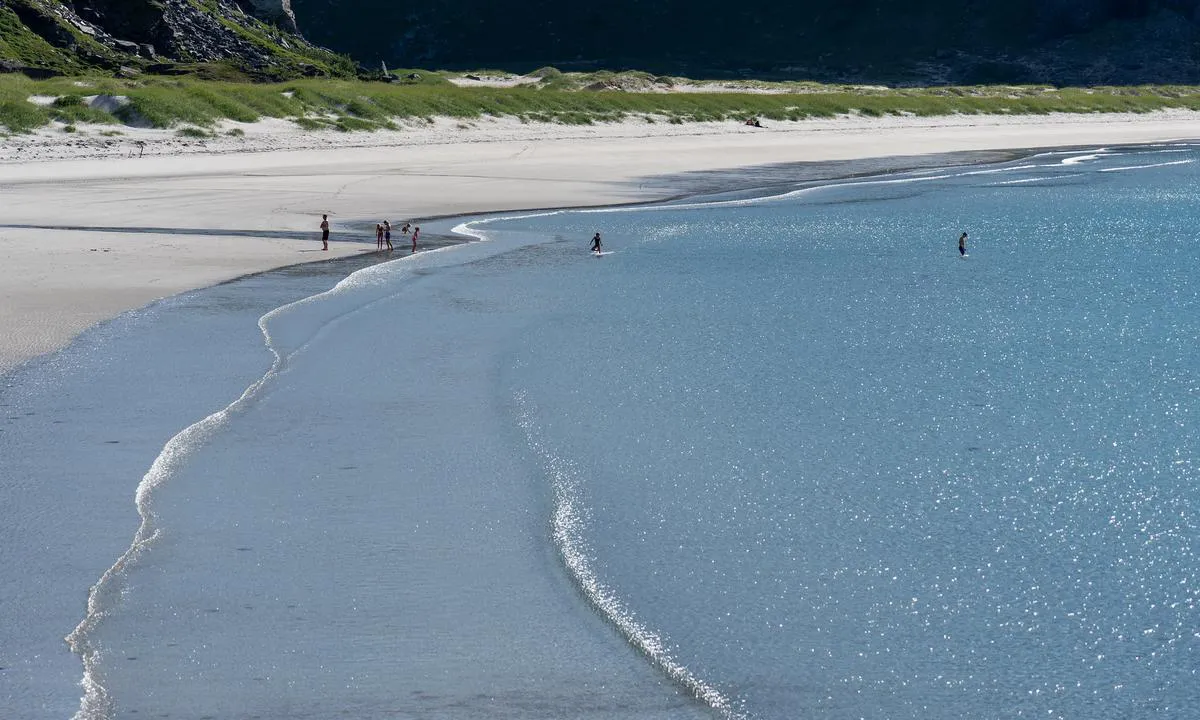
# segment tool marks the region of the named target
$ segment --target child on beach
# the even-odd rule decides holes
[[[414,228],[412,239],[412,252],[415,253],[417,249],[418,238],[420,230],[419,226]]]
[[[385,220],[383,223],[383,235],[387,250],[392,252],[393,248],[391,240],[391,226],[389,221]]]
[[[384,246],[383,238],[384,232],[382,224],[377,223],[376,228],[377,251],[381,251]]]
[[[329,225],[327,217],[327,214],[322,214],[322,221],[320,224],[320,228],[322,231],[323,250],[328,251]]]

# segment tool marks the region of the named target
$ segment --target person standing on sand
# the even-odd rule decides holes
[[[597,231],[592,239],[591,251],[597,253],[597,254],[601,253],[602,242],[601,241],[601,235]]]
[[[419,226],[414,228],[412,239],[412,251],[414,254],[417,250],[418,237],[420,230]]]
[[[323,250],[328,251],[329,225],[327,215],[323,213],[322,217],[322,221],[320,224],[320,228],[322,232],[322,236]]]
[[[391,226],[389,221],[385,220],[383,223],[384,240],[386,244],[386,248],[389,252],[393,250],[393,246],[391,240]]]
[[[968,236],[967,232],[963,232],[960,236],[959,241],[959,248],[960,256],[965,257],[966,255],[966,243]]]
[[[382,224],[377,223],[376,228],[377,251],[381,251],[384,245],[383,238],[384,232]]]

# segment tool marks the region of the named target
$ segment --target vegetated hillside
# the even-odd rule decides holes
[[[740,75],[773,78],[928,83],[1039,82],[1074,84],[1200,83],[1200,0],[791,0],[751,3],[722,0],[609,0],[593,3],[543,0],[291,0],[300,29],[309,39],[370,64],[454,68],[489,67],[524,72],[544,64],[573,69],[637,69],[696,77]]]
[[[312,45],[294,33],[294,20],[287,0],[0,0],[0,70],[21,71],[36,75],[102,70],[116,73],[153,72],[193,72],[264,79],[302,76],[354,75],[353,61]]]

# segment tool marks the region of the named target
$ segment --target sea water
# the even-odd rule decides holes
[[[1197,568],[1200,424],[1199,148],[1183,145],[1035,154],[1010,163],[937,169],[780,189],[772,196],[474,220],[458,229],[486,241],[371,266],[334,285],[323,276],[237,283],[177,299],[108,324],[57,356],[10,374],[2,399],[0,713],[6,717],[307,717],[1192,718],[1200,704],[1200,580]],[[595,258],[585,250],[598,230],[611,254]]]

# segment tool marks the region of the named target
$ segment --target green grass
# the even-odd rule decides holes
[[[362,131],[360,130],[373,131],[383,128],[383,124],[354,117],[343,117],[335,122],[334,127],[338,130],[343,132]]]
[[[333,129],[334,122],[321,118],[300,117],[288,118],[302,129],[310,131]]]
[[[81,123],[112,124],[119,121],[110,113],[89,107],[81,96],[77,94],[68,94],[58,97],[50,107],[50,113],[53,119],[66,123]]]
[[[389,73],[394,79],[392,85],[414,85],[441,86],[446,87],[452,86],[448,78],[454,74],[442,72],[434,72],[418,69],[389,69]],[[411,78],[412,75],[417,75],[415,79]]]
[[[46,108],[27,101],[31,95],[39,94],[38,84],[22,75],[0,76],[0,127],[12,133],[26,132],[49,123],[52,115]]]
[[[419,80],[390,83],[318,78],[259,84],[180,77],[144,77],[134,80],[99,77],[57,78],[35,81],[20,75],[0,76],[0,125],[8,132],[26,132],[56,120],[69,124],[106,123],[211,129],[221,120],[252,122],[264,117],[288,118],[304,129],[354,131],[394,128],[394,120],[444,117],[465,121],[487,116],[517,117],[527,122],[585,124],[634,119],[644,122],[740,121],[751,116],[777,121],[855,114],[872,117],[899,115],[1094,113],[1099,112],[1144,112],[1172,108],[1200,109],[1200,87],[1170,86],[1074,88],[1056,89],[1043,86],[985,86],[894,89],[806,83],[753,84],[787,91],[774,93],[636,92],[616,90],[555,89],[546,83],[508,88],[456,87],[437,72],[396,70],[400,73],[418,72]],[[661,79],[642,73],[599,73],[569,76],[544,70],[541,75],[577,88],[659,84]],[[111,114],[87,107],[83,97],[101,93],[128,97],[129,105]],[[52,105],[40,106],[27,101],[33,95],[57,97]]]
[[[14,11],[6,3],[0,3],[0,58],[13,60],[31,67],[49,69],[61,72],[84,72],[88,69],[79,52],[55,47],[24,25]],[[68,23],[58,21],[59,26],[74,37],[78,49],[97,57],[112,58],[114,54],[104,46]]]
[[[180,137],[199,139],[213,137],[213,133],[210,132],[201,128],[190,126],[185,126],[176,131],[176,135]]]

